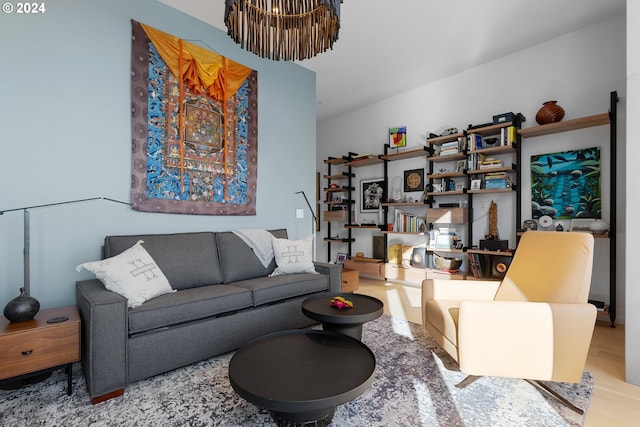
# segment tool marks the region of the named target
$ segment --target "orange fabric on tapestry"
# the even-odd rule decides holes
[[[182,41],[183,49],[183,68],[181,73],[179,64],[180,60],[180,45],[179,38],[142,24],[141,25],[169,68],[176,77],[183,76],[180,80],[186,83],[188,87],[198,94],[203,86],[209,95],[220,101],[228,99],[236,93],[252,70],[245,66],[213,52],[189,42]]]

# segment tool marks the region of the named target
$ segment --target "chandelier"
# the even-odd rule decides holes
[[[340,25],[340,5],[343,0],[226,0],[225,15],[224,19],[230,37],[243,48],[261,57],[276,60],[302,60],[310,58],[331,48],[338,37]]]

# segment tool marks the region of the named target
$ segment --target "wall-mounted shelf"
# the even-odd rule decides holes
[[[427,204],[423,202],[385,202],[380,204],[384,207],[396,206],[415,207],[425,206]]]
[[[467,154],[463,152],[455,154],[440,156],[435,156],[429,157],[426,159],[430,162],[435,163],[439,163],[460,160],[467,159]]]
[[[427,147],[423,147],[423,148],[405,151],[396,153],[380,155],[380,159],[388,161],[400,160],[412,158],[419,157],[427,156],[429,153]]]
[[[366,158],[363,159],[355,160],[345,163],[346,166],[351,167],[360,167],[373,165],[382,163],[384,161],[378,156],[374,157]]]
[[[472,194],[476,194],[497,193],[504,193],[514,191],[516,190],[515,185],[511,186],[513,187],[503,188],[489,189],[485,189],[467,190],[468,193]],[[439,193],[437,194],[441,194],[443,193]]]
[[[610,115],[607,113],[600,114],[574,119],[562,121],[554,123],[521,129],[517,132],[523,137],[534,137],[569,131],[610,124],[611,120]]]
[[[432,145],[437,146],[441,145],[448,142],[455,141],[459,138],[464,137],[464,133],[459,132],[454,134],[446,135],[427,139],[427,142]]]
[[[468,170],[467,173],[468,175],[483,174],[491,173],[496,172],[500,172],[515,173],[516,169],[512,166],[510,167],[493,168],[489,169],[482,169]]]
[[[512,257],[514,253],[512,252],[514,251],[495,251],[487,250],[475,249],[469,248],[471,249],[467,249],[467,253],[473,253],[485,255],[496,255],[507,256]]]
[[[428,174],[427,177],[429,179],[440,179],[450,177],[448,178],[459,177],[463,177],[466,175],[465,172],[460,171],[458,172],[448,172],[442,173]]]

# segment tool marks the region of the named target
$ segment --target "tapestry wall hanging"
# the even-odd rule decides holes
[[[531,178],[532,216],[537,219],[544,215],[559,219],[586,218],[601,218],[601,196],[600,173],[601,169],[600,154],[600,147],[589,148],[531,156]]]
[[[211,51],[132,20],[132,172],[131,201],[133,209],[150,212],[213,215],[255,215],[257,176],[257,72]]]

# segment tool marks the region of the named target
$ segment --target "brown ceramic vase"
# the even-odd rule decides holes
[[[565,112],[563,108],[557,104],[557,101],[553,100],[544,102],[542,107],[539,110],[536,115],[536,122],[541,125],[558,122],[564,118]]]

